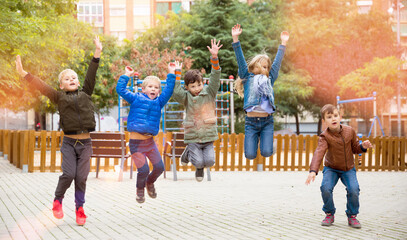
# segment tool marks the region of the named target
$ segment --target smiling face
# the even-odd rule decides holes
[[[339,113],[337,109],[336,108],[332,111],[334,112],[329,112],[325,113],[324,118],[325,123],[326,123],[328,128],[332,131],[337,132],[339,132],[340,128],[340,122],[341,118]]]
[[[159,96],[160,90],[160,82],[158,78],[156,79],[150,78],[148,77],[144,80],[142,88],[142,93],[146,94],[150,99],[154,99]]]
[[[63,71],[59,74],[60,89],[64,90],[65,91],[76,91],[80,85],[77,74],[73,70],[69,69],[67,69]]]
[[[199,94],[202,90],[204,86],[202,81],[198,80],[193,83],[191,83],[186,86],[185,85],[186,90],[187,90],[194,96],[198,96]]]

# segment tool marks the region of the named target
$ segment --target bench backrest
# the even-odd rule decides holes
[[[91,132],[90,135],[92,139],[92,146],[93,152],[92,157],[103,157],[118,158],[126,156],[127,152],[125,134],[120,132],[115,133],[105,132]]]
[[[172,146],[171,151],[171,155],[175,155],[176,158],[179,158],[183,152],[187,144],[184,143],[184,133],[182,132],[173,132],[172,135],[172,139],[171,144]]]

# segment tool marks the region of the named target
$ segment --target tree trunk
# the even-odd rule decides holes
[[[97,113],[98,117],[98,130],[100,133],[101,129],[101,125],[100,118],[100,113],[99,112]]]
[[[296,129],[297,135],[300,135],[300,131],[299,120],[298,113],[296,113],[294,114],[296,123]]]

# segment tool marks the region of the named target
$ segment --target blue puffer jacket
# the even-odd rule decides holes
[[[119,79],[116,88],[117,93],[130,104],[130,111],[128,116],[127,125],[127,130],[131,132],[136,132],[145,135],[154,135],[154,136],[158,134],[161,116],[161,110],[169,100],[173,92],[175,82],[176,74],[168,74],[166,79],[167,84],[160,96],[152,100],[145,94],[140,92],[136,93],[131,92],[126,89],[127,84],[130,78],[126,75],[122,75]]]
[[[231,44],[233,48],[235,53],[238,65],[238,71],[239,77],[243,80],[244,90],[244,109],[254,106],[259,105],[261,101],[261,95],[250,95],[251,89],[253,84],[253,80],[254,74],[249,72],[248,71],[248,67],[243,54],[241,46],[240,41]],[[280,45],[278,49],[277,53],[269,73],[269,83],[270,89],[273,89],[276,78],[277,80],[279,70],[284,56],[285,50],[286,49],[284,45]],[[276,109],[274,101],[274,90],[272,93],[273,98],[269,99],[271,105]]]

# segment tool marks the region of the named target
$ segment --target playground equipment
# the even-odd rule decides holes
[[[374,115],[371,126],[369,131],[368,136],[368,138],[371,134],[372,128],[374,131],[373,130],[374,134],[373,136],[376,137],[376,128],[375,128],[373,129],[375,123],[377,121],[379,125],[383,136],[385,136],[384,131],[381,124],[380,120],[377,115],[376,100],[376,92],[373,92],[373,96],[372,97],[362,98],[353,99],[345,100],[340,100],[340,98],[341,97],[337,96],[337,103],[338,111],[340,108],[340,104],[350,103],[359,102],[373,101],[373,115]]]
[[[220,133],[234,133],[234,110],[233,87],[233,83],[234,81],[233,76],[229,76],[229,79],[220,79],[220,88],[216,97],[215,103],[216,108],[215,109],[218,122],[218,128]],[[162,118],[161,123],[163,132],[170,131],[183,131],[182,123],[183,119],[184,109],[179,103],[171,99],[162,110]],[[124,119],[127,119],[129,106],[124,104],[123,98],[119,96],[118,103],[118,113],[119,131],[124,131]],[[135,73],[134,77],[131,77],[130,85],[126,88],[133,92],[141,91],[141,87],[137,87],[143,82],[139,78],[139,74]],[[164,88],[166,84],[166,80],[161,80],[161,87]],[[208,85],[209,78],[204,78],[204,84]],[[185,82],[181,79],[181,87]]]

